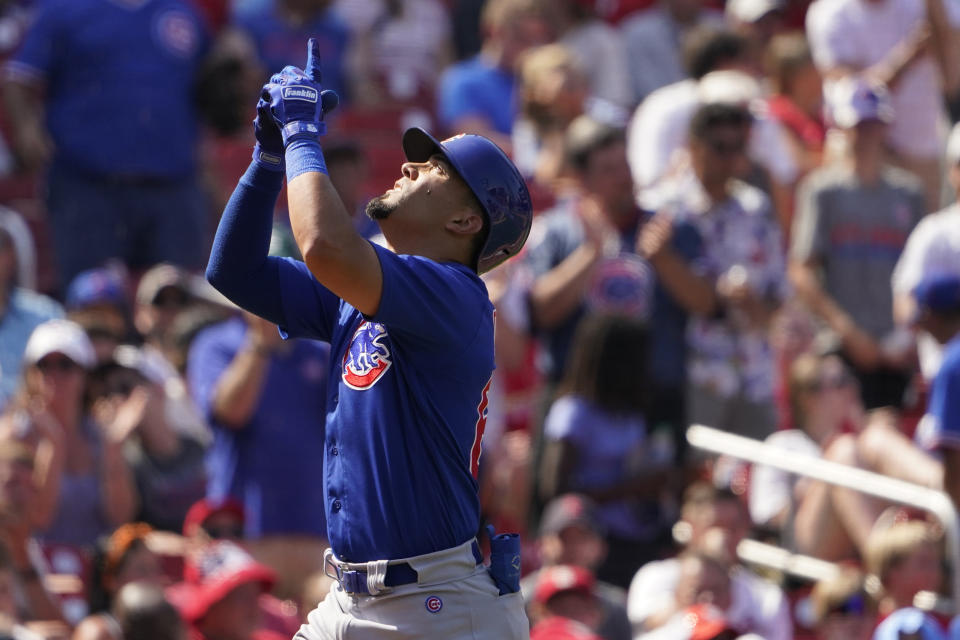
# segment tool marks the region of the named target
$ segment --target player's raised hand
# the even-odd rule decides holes
[[[296,139],[315,139],[326,132],[324,115],[335,108],[339,102],[339,98],[335,92],[322,89],[320,68],[319,45],[315,39],[311,38],[308,43],[307,72],[293,66],[287,66],[279,73],[272,76],[269,83],[264,86],[261,98],[269,105],[270,113],[280,129],[284,147]]]
[[[257,114],[253,122],[256,141],[252,158],[261,166],[271,171],[283,171],[285,167],[284,156],[284,145],[279,126],[272,116],[269,103],[262,96],[257,103]]]

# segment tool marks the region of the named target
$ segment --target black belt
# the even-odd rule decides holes
[[[418,582],[419,574],[408,562],[387,565],[384,584],[389,587],[395,587]],[[351,570],[339,571],[339,582],[345,593],[369,595],[367,583],[367,570]],[[480,551],[477,541],[472,541],[471,550],[478,565],[483,562],[483,557]]]

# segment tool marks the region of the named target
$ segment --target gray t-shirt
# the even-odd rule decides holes
[[[849,167],[828,165],[812,173],[799,186],[791,249],[792,259],[802,262],[812,260],[820,263],[825,290],[861,329],[879,340],[893,330],[891,276],[909,234],[925,212],[923,194],[919,183],[911,174],[892,168],[885,169],[876,185],[863,185]]]

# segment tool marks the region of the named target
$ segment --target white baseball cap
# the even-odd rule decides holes
[[[727,17],[745,23],[752,23],[759,20],[770,12],[779,10],[783,8],[783,4],[782,0],[728,0],[726,7],[726,13]]]
[[[38,325],[30,335],[24,353],[24,361],[26,365],[34,365],[47,356],[53,353],[61,353],[85,369],[92,369],[96,363],[94,349],[88,337],[82,328],[74,322],[63,319],[53,319]]]
[[[951,167],[960,164],[960,123],[957,123],[953,128],[949,136],[946,149],[946,157],[947,165]]]
[[[825,100],[830,121],[837,127],[843,129],[850,129],[863,122],[873,120],[888,123],[893,122],[895,113],[886,87],[881,84],[868,82],[863,78],[848,76],[826,84],[824,88]]]

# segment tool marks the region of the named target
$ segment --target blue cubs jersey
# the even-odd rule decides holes
[[[35,19],[21,48],[7,64],[8,74],[41,80],[46,86],[46,123],[56,147],[56,160],[88,172],[104,174],[118,173],[154,177],[182,177],[194,171],[197,122],[193,104],[194,73],[209,44],[201,18],[185,0],[147,0],[137,3],[102,0],[47,0],[37,3]]]
[[[945,345],[943,361],[930,387],[927,413],[918,426],[915,437],[918,444],[926,449],[934,451],[946,447],[960,450],[960,334]]]
[[[477,471],[486,413],[486,397],[494,367],[493,336],[493,309],[482,280],[466,266],[403,255],[376,246],[383,274],[383,291],[377,315],[368,318],[320,285],[302,262],[291,260],[279,272],[285,336],[307,337],[331,342],[331,371],[328,387],[324,482],[329,540],[338,558],[353,562],[410,557],[456,546],[474,537],[479,527]]]

